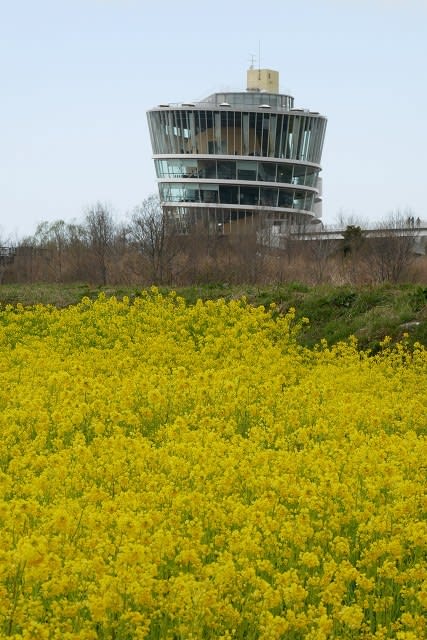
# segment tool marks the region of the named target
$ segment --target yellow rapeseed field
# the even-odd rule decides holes
[[[379,355],[360,354],[354,341],[329,348],[325,342],[311,352],[296,345],[294,316],[280,317],[275,309],[253,308],[243,301],[198,303],[190,307],[174,294],[163,297],[154,288],[133,301],[102,297],[62,310],[51,307],[6,307],[0,314],[0,637],[36,639],[169,639],[322,640],[340,638],[418,640],[427,637],[427,479],[427,357],[424,348],[384,345]]]

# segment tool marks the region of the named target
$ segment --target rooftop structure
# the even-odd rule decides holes
[[[279,75],[276,70],[251,68],[247,72],[247,91],[214,93],[201,101],[176,104],[162,104],[148,111],[148,120],[161,204],[166,215],[183,233],[195,225],[201,225],[212,231],[225,233],[240,232],[249,224],[272,229],[279,233],[302,225],[313,228],[320,223],[321,209],[320,162],[327,120],[317,112],[294,107],[294,97],[279,93]]]

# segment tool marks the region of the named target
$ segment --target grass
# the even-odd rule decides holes
[[[268,306],[274,302],[282,314],[292,307],[296,309],[297,318],[308,317],[311,323],[302,330],[299,340],[302,345],[312,347],[325,337],[331,345],[354,334],[362,348],[376,351],[386,335],[397,341],[407,332],[411,342],[417,341],[427,346],[427,288],[419,285],[392,285],[386,284],[373,287],[327,286],[310,287],[299,283],[265,286],[230,286],[226,282],[178,288],[177,293],[184,298],[188,304],[193,304],[199,299],[204,300],[222,298],[229,300],[245,296],[250,304]],[[140,288],[123,286],[96,287],[83,283],[65,285],[53,284],[0,285],[0,308],[8,304],[30,306],[36,304],[51,304],[59,308],[78,303],[84,296],[95,299],[101,291],[120,298],[126,295],[132,297],[140,295]],[[163,287],[160,291],[167,294],[171,289]]]

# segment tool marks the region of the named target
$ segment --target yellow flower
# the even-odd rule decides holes
[[[358,630],[362,624],[363,618],[363,611],[360,606],[356,605],[346,606],[342,608],[338,615],[339,619],[352,630]]]
[[[154,288],[131,301],[104,297],[61,310],[43,307],[1,310],[0,365],[0,636],[65,639],[178,637],[216,639],[248,636],[268,639],[296,635],[312,640],[348,638],[426,637],[427,594],[425,463],[427,456],[425,418],[427,407],[427,355],[420,345],[411,352],[405,343],[394,348],[387,340],[377,356],[361,355],[354,340],[329,348],[326,341],[313,351],[297,347],[295,311],[282,318],[276,309],[253,308],[245,301],[211,301],[188,306],[177,295],[163,296]],[[375,617],[377,630],[367,631]]]

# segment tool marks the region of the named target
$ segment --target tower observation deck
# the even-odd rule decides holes
[[[250,68],[247,73],[247,91],[214,93],[201,101],[176,104],[162,104],[148,111],[147,115],[161,203],[164,213],[183,232],[190,230],[192,226],[201,224],[209,229],[229,233],[242,231],[247,224],[275,227],[278,233],[297,227],[314,228],[320,223],[321,211],[320,163],[327,119],[317,112],[295,107],[293,96],[279,93],[279,75],[276,70]]]

